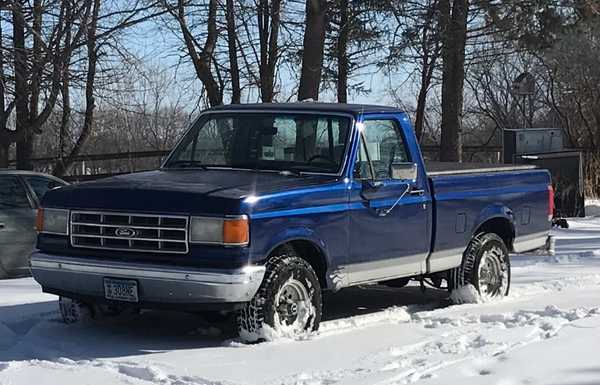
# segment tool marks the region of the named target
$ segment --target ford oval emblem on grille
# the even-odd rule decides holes
[[[115,236],[120,237],[126,238],[130,238],[135,237],[137,233],[134,229],[125,227],[120,227],[115,230]]]

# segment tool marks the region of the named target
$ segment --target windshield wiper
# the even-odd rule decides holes
[[[294,174],[300,176],[306,176],[307,173],[314,172],[327,172],[323,170],[316,169],[316,171],[314,167],[298,165],[299,166],[292,166],[288,167],[283,171],[286,171]]]
[[[208,170],[208,167],[201,162],[199,161],[179,160],[168,163],[168,168],[200,168],[204,170]],[[173,166],[177,166],[178,167],[173,167]]]

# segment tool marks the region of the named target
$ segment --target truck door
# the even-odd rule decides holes
[[[425,269],[425,262],[430,249],[431,235],[430,227],[431,207],[426,178],[424,170],[417,170],[416,177],[408,177],[409,173],[396,173],[397,166],[408,171],[413,167],[423,167],[418,150],[412,155],[399,119],[394,117],[384,118],[365,118],[359,126],[359,147],[353,170],[354,174],[350,194],[350,215],[349,280],[353,283],[375,281],[421,274]],[[411,143],[416,147],[416,140]]]

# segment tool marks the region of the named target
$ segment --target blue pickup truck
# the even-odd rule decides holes
[[[316,103],[229,105],[203,111],[158,170],[124,175],[52,190],[44,198],[37,217],[38,244],[30,259],[32,274],[46,292],[60,296],[60,311],[66,323],[76,322],[86,314],[96,314],[126,308],[168,308],[186,311],[235,311],[241,338],[250,341],[262,338],[269,329],[295,334],[317,329],[322,318],[322,293],[362,284],[377,283],[400,287],[411,279],[426,280],[441,288],[453,289],[470,284],[485,298],[507,296],[510,284],[510,253],[538,249],[547,243],[553,208],[553,193],[549,172],[527,166],[438,163],[425,164],[407,114],[393,107]]]

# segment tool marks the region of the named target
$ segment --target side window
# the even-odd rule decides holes
[[[25,189],[16,176],[0,176],[0,209],[31,208],[31,206]]]
[[[376,179],[387,179],[391,178],[390,170],[391,164],[410,162],[410,157],[399,128],[397,122],[393,120],[368,120],[364,121],[366,145],[370,160],[372,163]]]
[[[56,187],[62,186],[63,184],[52,179],[38,176],[25,176],[24,178],[34,191],[38,199],[40,201],[47,191]]]
[[[360,146],[359,151],[357,155],[357,160],[354,167],[354,177],[358,179],[372,179],[372,175],[370,165],[369,163],[364,140],[363,140],[361,136],[360,141]]]

